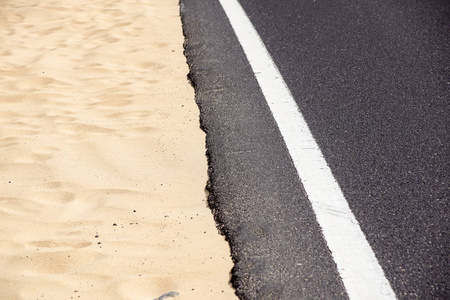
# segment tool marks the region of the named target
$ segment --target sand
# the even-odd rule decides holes
[[[194,92],[187,80],[188,69],[183,54],[183,39],[177,0],[0,0],[0,299],[155,299],[167,293],[167,299],[234,299],[234,292],[229,283],[232,264],[229,247],[217,230],[211,213],[206,204],[207,161],[205,155],[205,135],[199,128],[199,112],[194,100]]]

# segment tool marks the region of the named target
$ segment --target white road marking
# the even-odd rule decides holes
[[[315,213],[317,219],[350,299],[397,299],[358,223],[351,211],[347,202],[341,190],[323,156],[287,86],[251,22],[237,0],[219,0],[243,48],[252,69],[280,130]]]

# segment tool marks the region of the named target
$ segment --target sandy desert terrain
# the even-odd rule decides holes
[[[177,0],[0,0],[0,299],[155,299],[168,292],[177,299],[234,299],[234,292],[228,283],[232,265],[228,245],[218,233],[211,213],[206,204],[205,186],[207,179],[204,133],[199,129],[199,112],[194,100],[194,92],[186,77],[188,70],[183,53],[183,38]]]

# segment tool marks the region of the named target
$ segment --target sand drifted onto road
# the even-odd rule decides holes
[[[207,179],[204,133],[199,129],[198,109],[194,101],[194,93],[186,78],[188,70],[182,51],[183,38],[177,0],[140,0],[128,1],[88,0],[0,0],[0,299],[152,299],[160,297],[169,299],[233,299],[235,293],[228,283],[232,264],[227,243],[218,233],[211,213],[206,204],[205,186]]]

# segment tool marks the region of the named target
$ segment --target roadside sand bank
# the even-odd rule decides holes
[[[0,6],[0,299],[153,299],[171,291],[180,293],[175,299],[234,299],[234,291],[228,284],[232,264],[227,243],[217,232],[212,215],[207,207],[204,189],[207,178],[207,165],[204,146],[204,134],[199,128],[198,109],[195,103],[193,90],[186,80],[188,70],[182,51],[183,40],[177,0],[137,0],[133,1],[85,0],[2,0]]]

